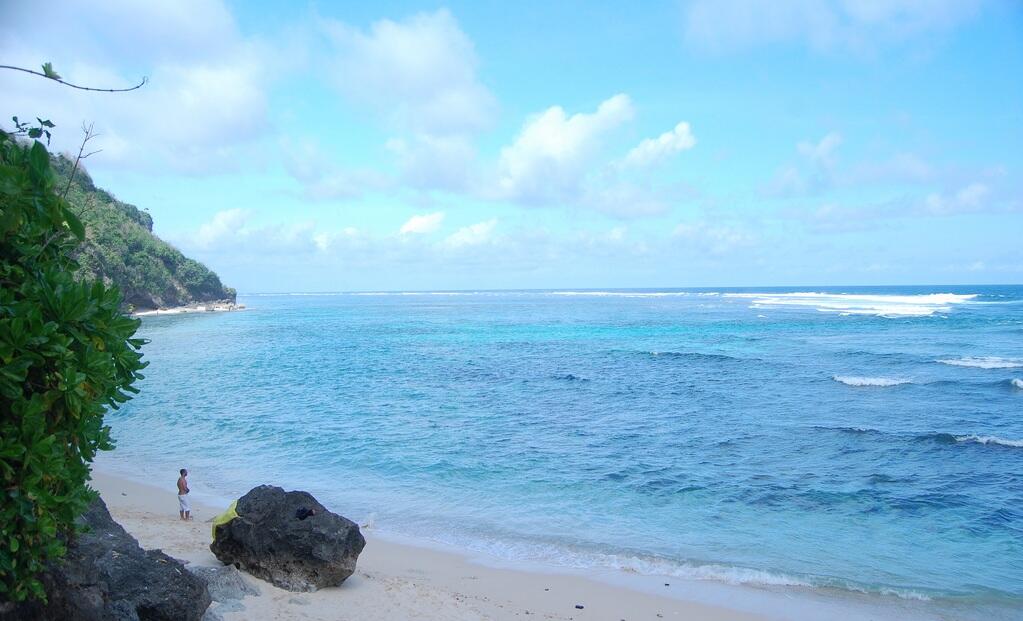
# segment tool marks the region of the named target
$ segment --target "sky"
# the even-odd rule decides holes
[[[56,124],[53,149],[77,152],[83,122],[100,133],[86,167],[98,185],[153,215],[155,233],[209,266],[240,292],[577,288],[1023,283],[1023,3],[1010,0],[696,0],[685,2],[288,2],[215,0],[48,2],[1,1],[0,63],[35,68],[48,60],[67,81],[99,87],[127,87],[147,76],[145,87],[125,94],[85,93],[22,73],[0,71],[0,119],[46,117]]]

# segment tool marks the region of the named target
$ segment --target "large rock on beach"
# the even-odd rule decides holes
[[[236,507],[237,517],[217,526],[210,549],[221,562],[232,565],[282,588],[293,591],[313,591],[325,587],[338,586],[355,571],[357,559],[365,545],[365,540],[356,523],[329,511],[310,494],[303,491],[286,491],[279,487],[264,485],[252,489],[238,500]]]
[[[27,602],[7,610],[0,606],[0,620],[131,621],[199,621],[212,601],[204,581],[188,572],[182,563],[158,550],[143,550],[135,539],[113,520],[102,500],[97,498],[79,520],[89,529],[79,534],[68,543],[66,556],[41,577],[49,600],[45,603]]]

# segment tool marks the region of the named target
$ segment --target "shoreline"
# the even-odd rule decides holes
[[[261,595],[244,599],[242,612],[222,612],[224,620],[293,618],[336,619],[338,610],[344,610],[350,619],[518,619],[536,615],[545,619],[626,619],[693,618],[721,621],[835,618],[862,619],[930,617],[908,605],[837,596],[813,589],[773,589],[600,569],[587,570],[510,561],[363,527],[367,542],[355,574],[341,586],[310,593],[290,593],[247,575],[261,590]],[[115,519],[146,548],[160,548],[175,558],[198,565],[215,566],[220,564],[209,550],[210,520],[224,509],[208,498],[193,501],[193,522],[179,521],[174,493],[102,468],[93,470],[92,486],[99,491]]]
[[[131,312],[129,316],[136,317],[142,317],[164,315],[191,314],[200,313],[225,312],[231,312],[245,310],[246,306],[242,304],[215,302],[209,303],[199,303],[188,305],[156,309],[144,309]]]

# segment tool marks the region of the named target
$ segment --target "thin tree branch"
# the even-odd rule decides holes
[[[73,167],[62,194],[62,199],[66,199],[69,190],[78,168],[80,161],[102,150],[93,151],[87,154],[83,155],[87,143],[98,135],[93,133],[94,124],[85,125],[83,122],[82,129],[84,136],[78,154],[75,159]]]
[[[83,122],[82,129],[84,136],[78,154],[75,159],[74,164],[64,189],[62,193],[61,198],[66,201],[66,197],[75,176],[81,160],[86,158],[102,150],[99,150],[84,154],[85,147],[90,140],[99,135],[92,132],[95,124],[91,123],[87,125]],[[40,250],[40,254],[61,234],[55,230],[46,240]],[[82,215],[89,210],[83,210]]]
[[[139,84],[129,88],[116,89],[112,89],[88,87],[77,85],[67,82],[62,79],[49,76],[44,73],[20,67],[5,65],[0,65],[0,69],[8,69],[27,73],[48,79],[79,90],[102,92],[123,92],[132,91],[140,88],[147,83],[148,77],[143,77]]]

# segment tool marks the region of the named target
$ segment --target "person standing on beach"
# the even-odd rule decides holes
[[[187,496],[190,491],[187,484],[187,479],[188,473],[187,469],[181,469],[179,478],[177,483],[179,506],[179,513],[181,520],[190,520],[190,504]]]

